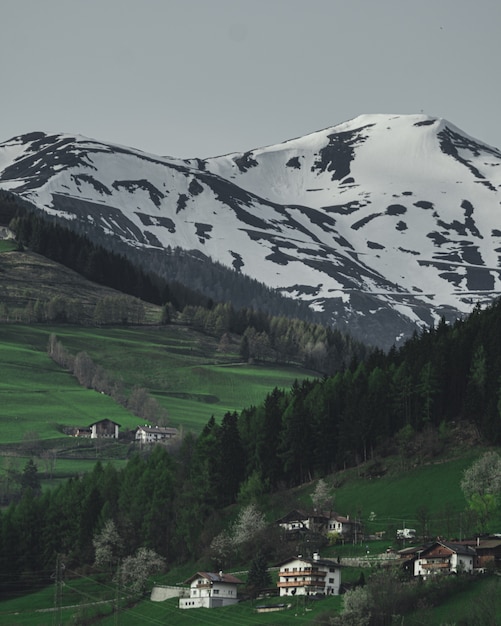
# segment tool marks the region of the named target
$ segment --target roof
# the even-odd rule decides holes
[[[243,581],[234,576],[230,574],[207,572],[197,572],[184,582],[184,584],[190,584],[198,578],[203,578],[207,580],[212,583],[217,582],[232,584],[243,584]]]
[[[480,542],[474,546],[478,549],[491,549],[500,548],[501,546],[501,540],[497,539],[489,539],[485,540],[480,540]]]
[[[98,420],[90,424],[89,428],[95,425],[107,422],[115,425],[119,427],[121,427],[121,425],[114,421],[107,418],[103,418],[105,419]]]
[[[424,546],[420,545],[421,546],[411,546],[397,551],[397,555],[398,554],[402,557],[411,556],[417,553],[417,552],[421,552],[425,550],[428,546]]]
[[[475,556],[476,552],[474,548],[470,546],[462,544],[456,543],[451,543],[439,541],[436,541],[423,549],[420,554],[424,554],[427,553],[437,546],[442,546],[454,553],[461,555],[470,556]]]
[[[344,524],[359,524],[359,521],[352,520],[348,517],[342,516],[335,512],[315,511],[310,513],[300,509],[294,509],[281,518],[277,519],[275,523],[285,523],[293,521],[300,521],[312,519],[322,520],[327,521],[332,519]]]
[[[141,430],[147,433],[156,434],[171,434],[173,435],[178,434],[178,428],[168,427],[149,426],[143,425],[145,426],[138,426],[136,430]]]
[[[276,523],[285,523],[290,521],[307,520],[313,516],[303,510],[298,509],[294,509],[282,517],[277,520],[276,519]]]
[[[311,565],[322,565],[328,567],[335,567],[341,569],[342,565],[334,559],[327,558],[313,557],[293,556],[289,558],[282,561],[275,566],[280,567],[292,561],[298,560],[307,563]]]

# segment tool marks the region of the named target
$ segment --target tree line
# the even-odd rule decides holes
[[[110,396],[116,402],[143,420],[164,427],[168,422],[168,412],[145,388],[136,386],[128,393],[121,380],[117,379],[101,366],[96,364],[87,352],[83,351],[79,352],[75,355],[65,348],[63,344],[54,333],[50,334],[47,349],[48,356],[57,364],[71,372],[82,386]]]
[[[93,243],[86,237],[23,208],[10,199],[8,203],[11,213],[17,206],[17,213],[9,222],[16,235],[18,244],[66,266],[94,282],[119,290],[125,295],[109,296],[99,299],[91,312],[72,298],[60,295],[55,296],[46,301],[28,302],[21,316],[23,322],[93,323],[97,325],[116,324],[142,324],[145,319],[144,301],[163,306],[157,322],[163,324],[178,322],[189,325],[219,339],[230,333],[241,336],[240,355],[244,360],[269,361],[300,365],[325,374],[332,374],[353,361],[360,360],[369,352],[368,348],[345,333],[314,321],[311,310],[307,315],[304,306],[291,301],[288,314],[280,315],[263,310],[238,304],[239,298],[225,292],[232,302],[218,302],[176,281],[169,282],[152,271],[146,272],[123,256]],[[247,286],[247,279],[235,272],[230,272],[232,286],[239,280]],[[274,311],[275,298],[268,294],[270,308]],[[4,304],[0,313],[8,320],[8,313]],[[290,300],[279,297],[280,302]]]
[[[363,361],[355,362],[332,376],[295,383],[289,393],[274,388],[261,405],[244,408],[239,415],[238,428],[247,463],[244,475],[248,478],[256,474],[265,485],[275,489],[281,484],[296,485],[306,480],[392,452],[402,451],[419,435],[432,430],[427,452],[432,453],[440,441],[439,432],[445,437],[452,424],[463,420],[473,424],[482,438],[490,444],[498,445],[501,441],[501,301],[497,300],[485,310],[476,309],[468,318],[449,325],[443,319],[437,326],[417,334],[400,349],[393,349],[388,354],[375,350]]]
[[[86,232],[80,223],[59,224],[53,216],[41,213],[22,200],[7,192],[0,191],[0,223],[8,224],[15,234],[19,245],[27,248],[76,271],[93,282],[104,285],[154,304],[170,303],[178,312],[189,305],[211,308],[214,302],[232,302],[235,308],[252,308],[279,315],[311,321],[327,322],[320,314],[312,311],[307,304],[283,296],[267,286],[236,271],[214,262],[200,253],[174,248],[155,250],[147,248],[136,250],[123,244],[112,235],[102,235],[98,232]]]
[[[468,319],[449,325],[444,322],[412,338],[403,347],[390,353],[374,352],[366,361],[354,363],[330,377],[295,382],[290,390],[272,389],[262,404],[227,413],[219,424],[212,416],[198,437],[188,432],[174,453],[161,446],[150,448],[145,456],[134,455],[123,470],[97,464],[93,472],[72,479],[52,490],[37,494],[28,484],[21,499],[0,514],[0,572],[2,585],[15,584],[52,570],[56,554],[64,554],[68,564],[92,564],[94,557],[93,539],[110,519],[115,523],[129,555],[144,547],[151,549],[171,563],[210,555],[210,544],[224,529],[223,509],[232,503],[251,504],[270,492],[317,478],[367,459],[375,463],[390,452],[408,455],[417,436],[431,430],[430,442],[446,439],[451,425],[461,420],[470,420],[489,444],[500,444],[501,307],[499,300],[483,311],[476,309]],[[266,546],[266,558],[273,559],[276,541]],[[488,512],[489,498],[477,503],[477,495],[471,500]],[[32,466],[26,478],[34,479]],[[431,442],[426,452],[434,453]],[[237,545],[230,536],[232,550]]]
[[[209,308],[193,306],[186,306],[179,316],[179,321],[217,338],[224,338],[225,332],[241,337],[239,351],[241,358],[245,361],[272,362],[299,365],[312,369],[323,374],[331,374],[347,366],[352,362],[363,360],[371,350],[359,342],[335,329],[316,323],[269,314],[244,307],[239,310],[228,303],[218,303]]]

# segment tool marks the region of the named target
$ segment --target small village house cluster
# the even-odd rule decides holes
[[[107,438],[118,439],[121,425],[109,419],[105,418],[83,427],[78,427],[73,431],[74,436],[94,439],[103,438]],[[151,444],[164,442],[176,438],[179,434],[178,429],[170,427],[165,427],[145,425],[141,425],[136,427],[135,436],[135,441],[141,444]]]

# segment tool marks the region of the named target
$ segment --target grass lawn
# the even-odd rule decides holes
[[[134,626],[138,624],[171,624],[175,626],[194,626],[198,625],[217,626],[239,626],[264,625],[287,626],[293,624],[312,624],[314,619],[324,612],[339,612],[342,600],[341,596],[329,598],[318,601],[306,601],[304,597],[299,596],[293,600],[280,598],[242,602],[233,606],[214,609],[178,609],[178,602],[176,598],[160,602],[143,601],[135,607],[123,611],[120,615],[119,624],[126,626]],[[283,611],[267,613],[257,613],[256,609],[259,605],[290,602],[291,607]],[[99,622],[100,626],[114,626],[114,617],[110,616]]]
[[[336,510],[343,514],[350,513],[363,519],[368,533],[373,534],[378,531],[407,527],[419,529],[424,517],[423,512],[427,512],[430,533],[434,535],[449,536],[452,530],[459,535],[461,522],[460,514],[466,508],[466,502],[460,487],[460,482],[464,471],[478,456],[478,452],[473,452],[443,463],[425,465],[398,473],[395,468],[391,475],[371,480],[361,478],[352,480],[342,487],[336,490]]]

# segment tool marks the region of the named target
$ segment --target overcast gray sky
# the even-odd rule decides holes
[[[364,113],[425,113],[445,118],[469,134],[501,149],[501,2],[497,0],[27,0],[0,0],[1,31],[0,42],[0,142],[22,133],[36,131],[76,133],[162,155],[181,157],[207,157],[274,144],[331,126]]]

